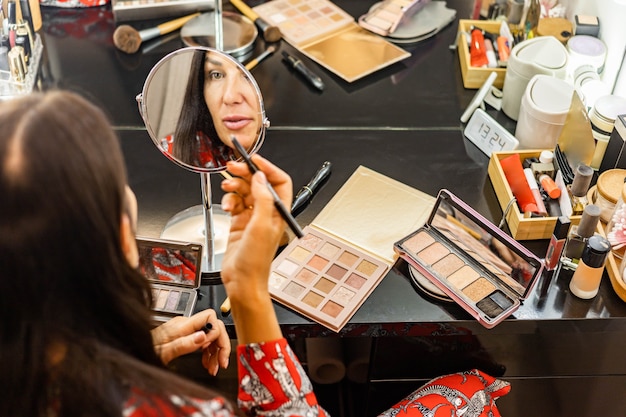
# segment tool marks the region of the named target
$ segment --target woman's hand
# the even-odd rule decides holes
[[[177,357],[203,349],[202,360],[203,365],[211,375],[216,376],[220,366],[227,369],[231,350],[230,338],[227,333],[223,322],[218,319],[214,310],[208,309],[197,313],[190,317],[175,317],[152,330],[153,343],[157,352],[165,365]],[[206,327],[211,329],[205,332]]]
[[[251,157],[260,171],[252,176],[245,163],[228,161],[227,169],[235,177],[222,182],[222,189],[227,192],[222,199],[222,209],[231,214],[231,227],[226,251],[222,263],[221,277],[230,300],[233,320],[235,324],[239,343],[244,344],[274,340],[282,337],[268,289],[268,282],[272,261],[284,232],[286,224],[275,207],[273,198],[268,188],[268,182],[286,206],[290,208],[292,196],[292,180],[286,173],[257,154]]]

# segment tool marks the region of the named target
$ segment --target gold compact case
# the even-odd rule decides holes
[[[527,297],[543,270],[543,262],[536,256],[457,197],[447,190],[443,189],[439,192],[436,203],[426,224],[394,244],[394,250],[412,266],[474,317],[486,328],[492,328],[516,311]]]
[[[190,243],[161,239],[137,238],[137,242],[139,254],[139,270],[150,282],[152,288],[154,320],[158,322],[164,322],[175,316],[191,316],[197,301],[201,275],[202,245],[195,243]]]

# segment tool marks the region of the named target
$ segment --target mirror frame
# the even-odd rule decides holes
[[[248,153],[252,154],[258,151],[265,139],[266,131],[270,124],[266,116],[263,98],[259,87],[255,79],[250,72],[238,61],[232,56],[224,52],[214,48],[199,46],[181,48],[168,54],[155,64],[149,73],[144,84],[142,91],[136,98],[141,116],[145,126],[153,142],[160,152],[170,160],[176,164],[190,171],[200,173],[216,173],[226,171],[226,166],[212,167],[203,167],[186,163],[164,150],[161,144],[161,139],[155,131],[153,125],[154,121],[150,122],[151,117],[148,113],[148,103],[150,100],[150,88],[157,74],[177,57],[186,54],[192,54],[198,51],[210,52],[219,54],[229,61],[243,73],[251,82],[257,96],[260,110],[261,120],[258,135],[251,149],[248,149]],[[159,100],[163,103],[169,100],[167,92],[162,91],[164,86],[156,90],[152,90],[152,94],[157,91],[163,96],[155,100]],[[182,99],[188,86],[186,83],[181,95],[181,105],[177,106],[179,115],[182,108]],[[187,82],[189,72],[187,70],[185,79]],[[177,124],[179,119],[177,117],[175,125]],[[241,161],[241,156],[236,160]]]

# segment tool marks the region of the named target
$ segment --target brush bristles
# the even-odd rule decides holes
[[[131,54],[137,52],[141,45],[142,41],[141,37],[138,31],[132,27],[128,25],[120,25],[115,29],[113,36],[113,41],[115,46],[120,50],[126,53]]]

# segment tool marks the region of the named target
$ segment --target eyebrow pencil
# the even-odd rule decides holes
[[[267,183],[268,188],[273,197],[275,205],[281,216],[285,220],[292,231],[298,238],[302,238],[305,235],[299,225],[280,199],[271,185]],[[258,167],[252,162],[249,155],[243,147],[238,141],[234,135],[232,135],[231,139],[236,149],[240,154],[253,174],[259,171]]]

